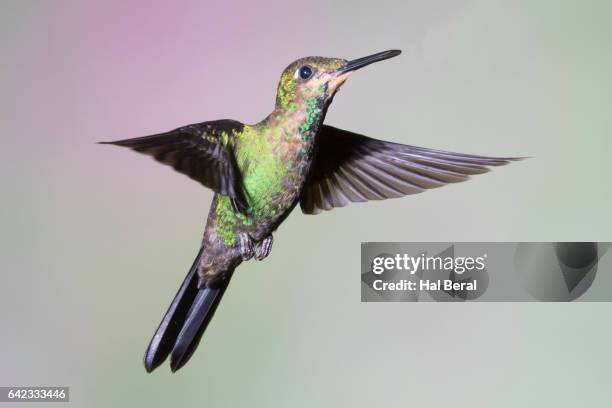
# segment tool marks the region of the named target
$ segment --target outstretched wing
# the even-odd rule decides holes
[[[245,126],[239,122],[230,120],[218,120],[189,125],[164,133],[131,139],[100,143],[127,147],[138,152],[152,156],[155,160],[170,166],[216,192],[231,197],[241,206],[245,206],[244,194],[239,173],[237,169],[231,142],[234,132],[240,133]]]
[[[392,198],[423,192],[424,190],[466,180],[472,175],[487,172],[489,166],[500,166],[521,158],[498,158],[454,153],[405,145],[378,140],[329,126],[323,125],[319,132],[313,164],[300,200],[302,211],[307,214],[316,214],[321,211],[344,206],[350,202],[359,202]]]

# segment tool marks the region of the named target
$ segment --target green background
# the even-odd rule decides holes
[[[612,241],[610,164],[612,109],[612,3],[605,1],[478,1],[212,2],[125,2],[3,1],[0,5],[0,108],[3,152],[0,167],[3,277],[0,286],[0,385],[70,385],[72,406],[249,406],[610,407],[610,304],[360,304],[360,242],[365,241]],[[189,123],[228,117],[254,124],[273,108],[275,88],[281,71],[292,60],[308,54],[352,58],[391,48],[402,48],[402,56],[364,69],[350,78],[330,107],[327,123],[382,139],[466,153],[534,157],[463,183],[398,200],[353,205],[317,216],[305,216],[297,211],[277,231],[272,255],[262,262],[241,265],[192,362],[173,376],[166,365],[147,376],[140,361],[145,347],[197,250],[212,193],[144,156],[93,142],[155,133]]]

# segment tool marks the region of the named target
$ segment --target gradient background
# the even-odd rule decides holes
[[[605,1],[438,1],[178,2],[4,1],[0,3],[2,172],[2,281],[0,285],[0,385],[70,385],[72,406],[264,406],[595,407],[611,407],[610,382],[611,304],[360,304],[360,245],[362,241],[612,240],[610,162],[612,111],[612,3]],[[354,205],[314,217],[295,212],[277,232],[272,257],[241,266],[196,356],[173,377],[166,365],[147,376],[140,362],[144,349],[196,252],[212,193],[144,156],[93,142],[150,134],[194,122],[228,117],[254,123],[273,108],[275,89],[281,70],[292,60],[308,54],[352,58],[391,48],[403,48],[404,55],[353,74],[328,113],[327,123],[381,138],[428,147],[492,155],[526,155],[535,157],[463,183],[400,200]]]

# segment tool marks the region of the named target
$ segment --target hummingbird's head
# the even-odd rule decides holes
[[[391,58],[400,54],[401,50],[390,50],[354,60],[348,61],[340,58],[308,57],[299,59],[290,64],[282,73],[278,88],[276,106],[292,112],[302,106],[307,106],[313,98],[319,103],[329,104],[334,95],[352,72],[369,64]]]

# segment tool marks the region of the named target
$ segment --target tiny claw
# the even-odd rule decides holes
[[[272,246],[273,242],[273,236],[269,235],[255,246],[255,254],[254,256],[256,260],[260,261],[267,257],[271,251]]]
[[[239,233],[238,236],[238,245],[241,256],[243,261],[246,261],[252,258],[254,254],[253,246],[253,242],[251,238],[245,233]]]

